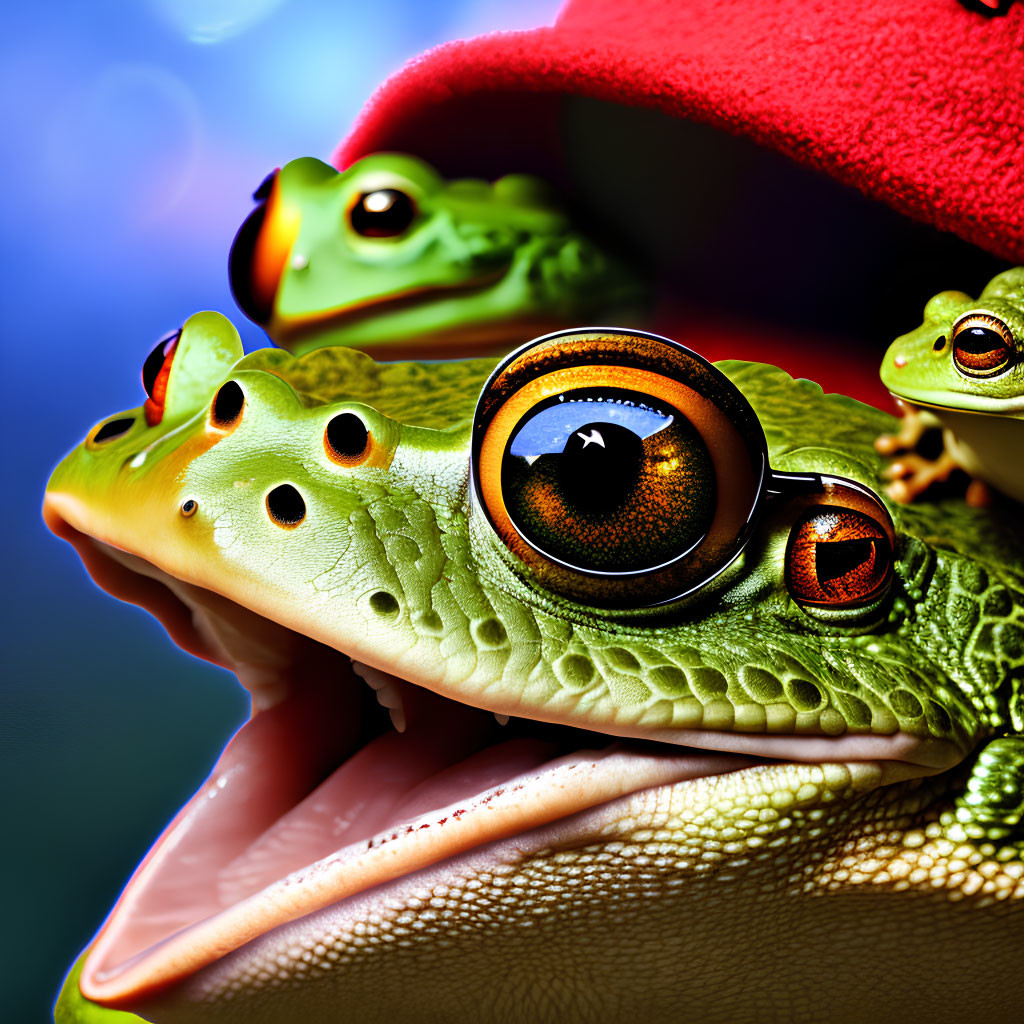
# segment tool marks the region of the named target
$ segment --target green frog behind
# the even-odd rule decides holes
[[[103,420],[55,471],[46,495],[46,522],[74,545],[105,589],[152,610],[182,647],[231,668],[251,693],[255,713],[135,875],[83,965],[83,998],[68,989],[61,1022],[104,1020],[98,1003],[168,1022],[421,1020],[424,1005],[443,1021],[507,1020],[512,1006],[529,1019],[695,1021],[935,1019],[936,991],[948,1018],[999,1021],[1020,996],[1014,928],[1022,901],[1021,775],[1024,770],[1024,549],[1014,521],[955,501],[890,509],[872,494],[881,464],[871,444],[892,418],[762,364],[726,362],[716,371],[670,344],[627,333],[550,339],[514,357],[496,375],[491,361],[380,364],[349,348],[243,354],[232,326],[207,312],[158,345],[146,365],[147,405]],[[827,985],[820,984],[817,949],[828,947]],[[880,962],[900,966],[864,985]]]
[[[905,411],[900,432],[880,435],[875,445],[882,454],[897,454],[887,472],[889,495],[900,502],[911,502],[936,482],[945,481],[954,470],[963,469],[974,478],[967,492],[968,503],[983,504],[988,501],[988,484],[1019,501],[1024,501],[1024,267],[1009,270],[992,279],[977,299],[958,291],[941,292],[927,303],[922,326],[896,339],[887,351],[881,367],[881,378]],[[943,450],[935,459],[926,458],[913,451],[926,430],[937,427],[942,430]]]
[[[298,353],[326,345],[351,345],[386,357],[421,352],[431,356],[505,351],[529,337],[575,323],[633,320],[646,303],[646,291],[632,271],[574,225],[545,182],[524,174],[509,174],[492,183],[474,179],[446,181],[423,160],[400,154],[378,154],[362,159],[342,173],[314,158],[295,159],[267,178],[253,196],[259,204],[238,233],[231,252],[230,273],[235,297],[246,314],[265,328],[275,343]]]

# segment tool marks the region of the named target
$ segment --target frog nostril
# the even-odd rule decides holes
[[[270,516],[277,525],[292,527],[301,523],[305,516],[306,510],[305,502],[296,488],[289,484],[282,484],[271,490],[266,496],[266,506]]]
[[[325,446],[329,457],[342,465],[353,466],[363,461],[369,452],[372,438],[363,421],[357,414],[346,412],[333,417],[328,423],[324,433]]]
[[[945,335],[944,335],[937,338],[933,345],[933,351],[937,352],[941,352],[945,348],[947,340]]]
[[[218,391],[215,397],[212,409],[212,419],[217,426],[225,427],[234,423],[240,417],[244,404],[245,396],[240,386],[235,381],[228,381]]]

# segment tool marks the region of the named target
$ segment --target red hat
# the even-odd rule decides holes
[[[372,151],[401,150],[419,154],[449,173],[499,173],[510,170],[540,170],[563,179],[567,143],[564,115],[568,97],[585,97],[621,107],[644,108],[741,136],[858,189],[907,216],[952,233],[1001,259],[1024,264],[1024,3],[1008,7],[1003,16],[985,17],[984,5],[948,0],[722,0],[712,3],[657,0],[570,0],[553,26],[444,44],[407,65],[378,90],[335,155],[340,167]],[[919,322],[920,296],[909,296],[903,319],[876,346]],[[936,279],[928,289],[979,287],[985,282]],[[607,161],[628,161],[630,154],[618,150]]]

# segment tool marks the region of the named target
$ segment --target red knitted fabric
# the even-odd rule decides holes
[[[402,149],[427,155],[455,137],[450,115],[467,102],[483,101],[529,122],[532,113],[522,94],[577,94],[660,110],[748,136],[851,185],[905,213],[950,231],[1004,259],[1024,264],[1024,3],[990,20],[952,0],[638,0],[570,0],[554,27],[492,35],[444,45],[413,61],[380,88],[335,156],[340,167],[373,150]],[[545,126],[534,122],[529,145],[536,147]]]

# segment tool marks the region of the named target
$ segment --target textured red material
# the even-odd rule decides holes
[[[1024,3],[1004,17],[988,19],[952,0],[720,0],[704,3],[664,0],[570,0],[554,27],[492,35],[439,47],[409,64],[380,88],[335,156],[340,167],[371,151],[390,149],[429,152],[456,141],[464,112],[483,102],[495,117],[507,116],[509,147],[542,148],[552,107],[528,101],[528,95],[574,94],[650,108],[745,135],[878,198],[903,213],[952,232],[1002,258],[1024,264]]]

